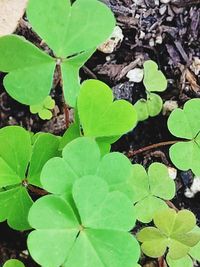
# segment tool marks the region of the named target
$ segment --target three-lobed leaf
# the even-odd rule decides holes
[[[42,133],[36,137],[33,145],[32,142],[30,133],[18,126],[8,126],[0,130],[0,187],[2,190],[0,193],[0,207],[1,211],[0,216],[0,221],[7,220],[10,227],[11,227],[17,230],[23,230],[31,228],[27,220],[28,212],[33,202],[28,192],[28,184],[41,187],[40,178],[40,173],[44,164],[52,157],[56,156],[58,154],[59,140],[57,137],[50,134],[46,134]]]
[[[190,250],[190,248],[195,246],[200,240],[200,234],[192,231],[196,224],[196,219],[193,213],[187,210],[182,210],[177,213],[173,210],[168,208],[157,212],[154,216],[154,223],[156,227],[147,227],[141,230],[137,235],[138,239],[142,243],[141,247],[143,252],[148,256],[157,258],[161,256],[165,253],[168,247],[168,257],[173,260],[177,260],[186,257]]]
[[[80,85],[79,80],[79,70],[95,50],[98,45],[109,37],[115,25],[115,20],[113,15],[109,8],[104,4],[96,0],[76,0],[72,6],[69,0],[49,0],[39,1],[31,0],[28,5],[27,14],[29,20],[33,28],[54,52],[56,58],[53,58],[41,51],[25,39],[15,35],[5,36],[0,38],[0,51],[1,57],[0,70],[8,73],[4,79],[4,85],[7,91],[13,98],[22,103],[28,105],[34,105],[43,101],[49,94],[52,87],[54,71],[57,64],[61,65],[65,99],[71,107],[75,107],[78,93]]]
[[[175,136],[186,139],[186,141],[181,141],[171,146],[170,151],[170,157],[175,166],[181,170],[185,171],[189,169],[193,171],[196,176],[200,175],[200,169],[199,165],[200,157],[200,114],[199,110],[200,110],[200,99],[192,99],[185,104],[183,109],[175,109],[170,115],[168,122],[168,127],[171,133]]]
[[[67,201],[63,197],[53,196],[46,196],[35,202],[30,211],[29,216],[29,221],[32,227],[36,229],[28,236],[28,247],[33,258],[40,264],[46,266],[58,266],[62,265],[66,267],[84,266],[82,267],[105,266],[128,267],[137,262],[139,255],[139,248],[137,243],[133,237],[127,233],[134,225],[135,221],[133,207],[131,201],[123,194],[119,192],[109,192],[109,188],[106,182],[102,179],[96,176],[89,175],[75,181],[72,190],[73,199],[79,215],[75,214]]]
[[[137,218],[140,222],[146,223],[150,222],[153,218],[154,214],[159,210],[166,209],[167,205],[164,200],[169,200],[173,198],[175,194],[175,184],[173,180],[169,176],[168,171],[166,166],[160,163],[154,163],[150,165],[147,173],[142,165],[137,164],[133,165],[133,170],[131,182],[131,186],[134,193],[134,200]]]
[[[51,111],[55,106],[55,101],[50,97],[52,96],[47,96],[42,102],[35,105],[31,105],[30,108],[31,113],[36,114],[38,113],[39,117],[44,120],[48,120],[52,118],[52,111]]]

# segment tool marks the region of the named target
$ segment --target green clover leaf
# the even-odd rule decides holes
[[[193,267],[193,261],[192,259],[199,261],[200,261],[200,253],[199,255],[200,247],[200,242],[198,242],[195,246],[191,247],[189,251],[187,256],[178,260],[172,260],[167,254],[167,262],[170,267],[177,267],[181,266],[186,267]],[[192,233],[196,233],[200,235],[200,228],[198,226],[194,226],[196,227],[192,230]]]
[[[38,113],[39,117],[44,120],[48,120],[52,118],[52,114],[51,110],[54,109],[55,105],[55,101],[50,97],[52,96],[48,96],[43,100],[44,101],[40,103],[35,105],[31,105],[30,108],[31,113],[36,114]]]
[[[54,72],[56,65],[60,65],[62,74],[63,84],[65,99],[71,107],[75,107],[76,103],[76,99],[79,91],[79,70],[84,64],[96,49],[96,47],[109,37],[113,30],[115,25],[115,20],[113,15],[109,8],[104,4],[96,0],[76,0],[72,6],[70,0],[30,0],[27,9],[27,16],[33,28],[54,52],[55,58],[48,55],[21,37],[14,35],[5,36],[0,38],[0,51],[1,57],[0,70],[8,73],[4,79],[4,85],[7,91],[13,98],[22,103],[28,105],[34,105],[40,103],[49,95],[52,85]]]
[[[164,75],[159,69],[158,71],[158,66],[155,62],[151,60],[147,60],[144,64],[144,78],[143,82],[145,87],[148,92],[162,92],[166,90],[167,86],[167,80]]]
[[[149,117],[153,117],[158,115],[161,112],[163,104],[162,98],[158,95],[153,93],[149,93],[148,96],[147,100],[145,99],[141,99],[137,101],[134,105],[135,108],[137,112],[138,117],[138,121],[143,121],[149,118]]]
[[[45,53],[23,38],[16,35],[9,35],[0,38],[0,55],[1,53],[0,69],[1,71],[10,73],[4,78],[4,85],[7,91],[13,98],[22,103],[29,105],[36,104],[43,101],[43,100],[49,93],[52,86],[53,76],[56,64],[55,60]]]
[[[200,234],[198,233],[192,232],[196,224],[196,219],[193,213],[187,210],[182,210],[177,213],[173,210],[168,208],[158,212],[154,216],[154,223],[156,227],[147,227],[143,229],[139,232],[137,236],[138,240],[142,243],[141,247],[143,252],[148,256],[157,258],[165,254],[167,247],[169,250],[168,257],[173,260],[177,260],[186,257],[191,247],[195,246],[200,240]]]
[[[95,80],[88,80],[82,84],[79,96],[78,97],[78,112],[81,124],[83,128],[84,135],[86,136],[98,138],[103,138],[107,137],[112,139],[122,135],[127,132],[133,129],[137,122],[137,115],[135,110],[133,106],[128,102],[124,100],[118,100],[113,102],[113,95],[112,91],[105,83]]]
[[[148,223],[152,220],[154,215],[157,210],[166,209],[167,205],[164,200],[169,200],[173,198],[175,194],[175,184],[173,180],[169,176],[168,171],[166,166],[160,163],[154,163],[150,165],[147,173],[142,165],[137,164],[133,165],[133,172],[131,182],[132,189],[134,192],[134,198],[133,200],[135,204],[136,214],[138,220],[144,223]]]
[[[98,144],[91,138],[85,137],[81,137],[74,140],[67,145],[63,150],[62,154],[63,158],[56,157],[49,160],[44,166],[41,173],[41,182],[43,186],[48,192],[59,195],[66,194],[70,196],[72,187],[74,182],[82,177],[86,175],[96,175],[104,179],[108,184],[111,191],[117,190],[122,192],[126,194],[131,200],[134,199],[134,192],[132,188],[132,166],[129,160],[124,155],[117,152],[110,153],[101,158],[100,150]]]
[[[33,202],[28,192],[28,186],[32,185],[41,187],[40,179],[40,175],[43,165],[52,157],[56,156],[58,152],[59,141],[57,137],[50,134],[41,134],[37,136],[33,145],[32,144],[31,135],[21,127],[15,126],[8,126],[0,130],[0,188],[2,189],[0,192],[0,221],[8,221],[9,226],[17,230],[23,230],[31,228],[27,220],[28,212]]]
[[[179,142],[170,147],[170,157],[172,161],[178,169],[185,171],[191,169],[195,175],[200,176],[200,164],[199,166],[200,158],[200,103],[200,99],[192,99],[187,102],[184,106],[183,110],[178,108],[173,111],[170,115],[168,122],[168,127],[170,131],[173,135],[178,137],[187,139],[188,141]]]
[[[14,259],[13,259],[6,261],[6,263],[2,266],[5,267],[25,267],[25,266],[21,261]]]
[[[65,267],[74,267],[78,266],[87,267],[92,267],[96,266],[101,267],[105,266],[112,267],[128,267],[137,263],[139,256],[139,247],[137,241],[127,232],[133,227],[135,222],[133,208],[131,201],[123,194],[117,191],[109,192],[109,188],[107,184],[103,179],[90,175],[76,181],[73,186],[72,193],[74,202],[79,215],[77,218],[73,210],[65,199],[54,195],[42,197],[33,204],[29,214],[29,221],[32,227],[36,229],[28,236],[28,247],[31,254],[35,261],[44,266],[51,266],[58,267],[61,265]]]

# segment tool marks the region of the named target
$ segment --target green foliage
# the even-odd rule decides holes
[[[195,175],[200,176],[200,128],[200,99],[193,99],[185,103],[183,110],[178,108],[173,111],[170,115],[168,122],[168,127],[171,133],[175,136],[186,139],[186,141],[181,141],[171,146],[170,151],[170,157],[172,161],[178,169],[185,171],[191,169]]]
[[[105,83],[95,80],[89,80],[83,83],[78,98],[78,112],[81,123],[83,130],[85,136],[100,138],[101,137],[109,137],[118,136],[123,134],[133,129],[136,124],[137,120],[136,112],[132,105],[128,102],[124,100],[118,100],[113,102],[113,95],[112,91]]]
[[[138,220],[144,223],[150,222],[153,218],[155,213],[159,210],[166,209],[167,205],[164,200],[169,200],[173,198],[175,194],[175,184],[173,180],[169,176],[168,171],[166,166],[160,163],[154,163],[150,165],[147,173],[144,168],[144,167],[138,164],[133,165],[133,177],[131,183],[132,189],[134,193],[134,197],[133,202],[135,203],[136,215]]]
[[[21,261],[14,259],[10,259],[12,260],[8,260],[3,266],[4,267],[25,267],[23,263]]]
[[[188,255],[181,259],[177,260],[172,260],[167,254],[167,261],[170,267],[177,267],[181,266],[186,267],[193,267],[193,260],[196,260],[200,262],[200,242],[198,242],[195,246],[191,247],[188,253]],[[196,226],[192,231],[194,233],[196,233],[200,235],[200,228]]]
[[[110,153],[101,158],[100,150],[98,144],[91,138],[85,137],[81,137],[74,140],[67,145],[63,150],[62,154],[63,158],[56,157],[49,160],[44,166],[41,175],[41,181],[43,188],[52,193],[61,195],[67,193],[71,194],[71,189],[74,182],[84,176],[89,175],[93,175],[98,176],[104,179],[108,184],[111,191],[116,190],[120,191],[124,193],[133,201],[134,196],[134,192],[132,188],[132,166],[130,162],[124,155],[117,152]]]
[[[40,173],[44,164],[52,157],[58,154],[59,139],[51,134],[41,134],[37,136],[33,145],[32,144],[31,135],[21,127],[15,126],[11,126],[0,129],[0,187],[2,190],[0,193],[0,221],[8,221],[9,226],[17,230],[22,230],[29,229],[30,227],[27,220],[27,216],[30,208],[33,202],[28,192],[29,185],[32,185],[41,187],[40,180]]]
[[[186,210],[182,210],[177,213],[173,210],[168,208],[168,209],[163,210],[154,215],[154,223],[156,227],[147,227],[141,230],[137,236],[138,240],[143,243],[141,247],[143,252],[148,256],[157,258],[165,254],[167,247],[168,249],[168,257],[172,260],[177,260],[186,257],[189,252],[191,247],[197,245],[200,240],[200,233],[192,231],[196,224],[196,219],[192,212]]]
[[[43,197],[35,202],[32,207],[29,214],[29,221],[32,227],[36,229],[28,236],[28,247],[31,254],[35,261],[44,266],[51,266],[58,267],[61,265],[65,267],[74,267],[78,266],[87,267],[101,266],[116,267],[129,267],[138,261],[139,255],[139,247],[137,241],[127,232],[133,228],[135,221],[133,207],[131,201],[123,194],[119,192],[109,192],[109,187],[106,182],[94,175],[89,175],[75,181],[72,190],[73,199],[78,213],[78,217],[73,211],[68,202],[62,197],[52,195]]]
[[[33,28],[36,32],[47,44],[54,52],[55,58],[51,57],[37,48],[25,39],[15,35],[5,36],[0,38],[0,51],[1,57],[0,70],[8,73],[4,79],[4,85],[8,93],[19,102],[29,105],[36,105],[44,100],[49,95],[52,85],[54,72],[56,65],[61,65],[63,84],[65,99],[71,107],[75,107],[77,97],[79,90],[79,70],[95,50],[98,45],[108,38],[114,29],[115,21],[113,14],[104,4],[96,0],[76,0],[72,6],[69,0],[30,0],[27,10],[27,16]]]
[[[136,102],[134,106],[137,112],[138,117],[138,121],[143,121],[149,118],[149,117],[153,117],[158,115],[161,112],[163,104],[162,98],[158,95],[153,93],[149,93],[147,97],[147,101],[146,99],[141,99]]]
[[[136,109],[138,117],[138,121],[143,121],[149,118],[149,117],[153,117],[156,116],[161,112],[163,104],[162,98],[158,95],[151,92],[162,92],[166,90],[167,86],[167,80],[164,75],[159,69],[158,71],[158,67],[157,63],[151,60],[148,60],[144,62],[144,77],[143,82],[146,90],[147,98],[148,99],[141,99],[137,101],[134,105]]]
[[[44,120],[48,120],[52,118],[52,114],[51,110],[54,109],[55,105],[55,101],[50,97],[52,96],[47,96],[44,100],[44,101],[40,103],[35,105],[31,105],[30,108],[31,113],[36,114],[38,113],[39,117]]]
[[[95,80],[87,80],[82,84],[79,96],[78,97],[78,102],[77,109],[79,117],[75,123],[71,125],[62,138],[60,147],[62,148],[72,140],[82,135],[81,132],[81,128],[83,131],[83,135],[89,137],[95,137],[98,144],[101,150],[102,154],[107,154],[110,150],[110,145],[120,138],[120,136],[126,133],[134,128],[136,124],[137,120],[136,110],[134,108],[128,101],[122,100],[113,101],[114,97],[112,91],[105,83]]]
[[[158,71],[158,67],[157,63],[151,60],[148,60],[144,62],[144,80],[143,82],[145,87],[148,92],[162,92],[166,90],[167,86],[167,81],[163,73],[159,70]]]

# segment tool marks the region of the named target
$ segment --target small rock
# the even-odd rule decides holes
[[[156,38],[156,43],[158,44],[162,44],[163,40],[162,36],[160,35],[159,34]]]
[[[168,167],[168,169],[169,177],[174,180],[176,179],[177,175],[177,169],[176,169],[172,167]]]
[[[124,36],[122,32],[122,29],[118,26],[117,25],[114,29],[114,30],[112,34],[109,39],[98,47],[98,50],[106,54],[110,54],[110,53],[114,52],[114,51],[119,44],[120,43],[123,41]]]
[[[130,82],[134,82],[139,83],[143,80],[144,72],[144,70],[139,68],[135,68],[131,70],[127,73],[126,77],[128,78]]]
[[[187,188],[184,194],[187,198],[193,198],[199,191],[200,193],[200,177],[194,177],[193,183],[192,184],[190,188]]]
[[[160,14],[163,15],[164,15],[167,9],[167,6],[163,4],[160,8],[159,11]]]
[[[159,1],[163,4],[168,4],[171,0],[161,0]]]
[[[173,100],[167,100],[163,105],[162,113],[163,115],[167,115],[173,111],[174,109],[178,108],[178,104],[177,101]]]
[[[149,41],[149,43],[150,47],[154,47],[155,43],[153,38],[152,37]]]

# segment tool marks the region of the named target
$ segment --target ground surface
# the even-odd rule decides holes
[[[197,1],[170,1],[180,5],[164,4],[160,3],[168,1],[140,0],[101,0],[111,7],[116,16],[118,25],[122,28],[124,36],[124,40],[112,54],[107,55],[100,52],[96,52],[81,71],[81,79],[98,77],[97,78],[107,83],[113,88],[116,98],[123,98],[135,103],[140,97],[144,96],[144,89],[141,83],[139,84],[129,82],[126,76],[127,72],[134,67],[135,62],[141,62],[149,58],[155,60],[167,77],[169,82],[167,91],[161,95],[164,101],[169,100],[173,100],[177,101],[180,108],[188,99],[200,96],[200,82],[198,74],[198,60],[200,56],[200,6]],[[57,106],[54,113],[54,118],[50,121],[42,121],[35,115],[31,115],[28,108],[18,103],[9,97],[2,86],[3,74],[0,73],[0,128],[9,125],[20,125],[31,131],[42,131],[51,132],[55,134],[63,134],[65,127],[65,119],[62,102],[61,89],[55,77],[55,87],[52,94],[56,101]],[[160,115],[139,124],[133,132],[129,134],[113,145],[113,149],[127,153],[132,149],[136,150],[143,147],[159,142],[173,140],[166,126],[167,116]],[[0,227],[0,266],[8,259],[16,257],[23,260],[28,267],[38,266],[32,262],[26,251],[26,239],[27,233],[21,233],[10,230],[4,222]],[[193,198],[185,198],[184,193],[186,188],[191,185],[192,175],[190,172],[178,172],[177,185],[177,192],[174,204],[179,208],[184,207],[192,210],[200,222],[200,193]],[[157,161],[162,162],[168,166],[172,166],[168,156],[168,147],[161,147],[130,158],[133,162],[143,164],[146,168],[152,161]],[[17,30],[17,34],[21,34],[39,46],[41,41],[27,26],[26,22],[22,22]],[[152,265],[147,266],[158,266],[149,259],[145,259],[143,262],[150,261]],[[135,1],[139,5],[133,5]]]

